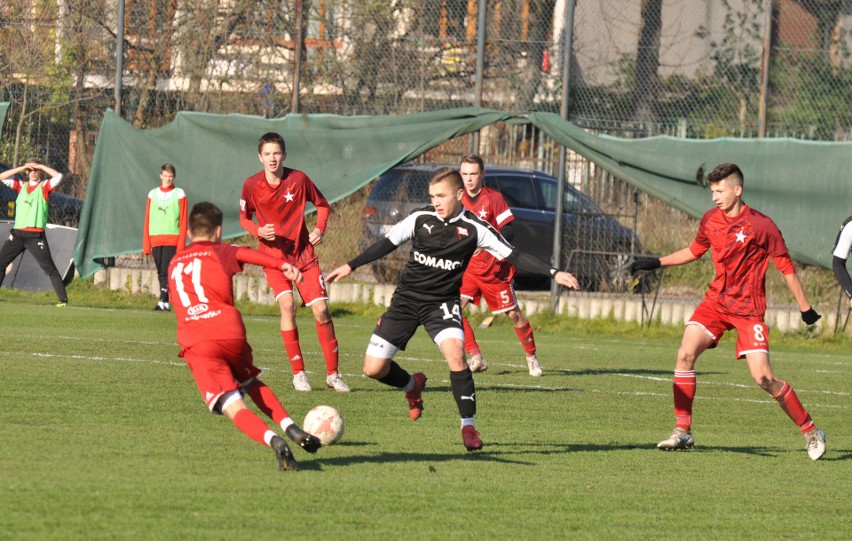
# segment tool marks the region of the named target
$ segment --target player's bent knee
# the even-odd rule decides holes
[[[766,375],[760,375],[753,378],[756,384],[763,389],[768,392],[772,392],[772,389],[776,381],[775,379]]]
[[[219,400],[217,406],[220,411],[230,419],[233,419],[236,414],[241,410],[246,408],[245,404],[242,398],[242,393],[236,390],[224,393]]]

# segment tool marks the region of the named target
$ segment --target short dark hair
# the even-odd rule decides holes
[[[744,185],[744,176],[738,165],[731,163],[724,163],[715,167],[707,176],[707,181],[709,185],[723,180],[731,176],[735,177],[737,181],[735,185]]]
[[[443,181],[449,181],[453,189],[463,189],[464,187],[461,175],[456,169],[449,167],[442,167],[433,173],[429,180],[429,185],[431,186]]]
[[[161,172],[165,171],[169,172],[173,175],[176,175],[176,169],[174,165],[170,163],[166,163],[161,166],[160,170]]]
[[[460,164],[469,163],[478,165],[480,172],[485,171],[484,161],[480,155],[472,153],[467,155],[462,158]]]
[[[279,133],[275,132],[267,132],[260,137],[258,144],[258,153],[261,153],[263,146],[268,143],[275,143],[279,145],[282,152],[286,152],[285,140]]]
[[[215,228],[221,226],[223,222],[223,213],[215,204],[208,202],[199,202],[194,205],[189,216],[189,229],[193,236],[209,236],[214,232]]]

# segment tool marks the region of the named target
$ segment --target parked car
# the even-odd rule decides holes
[[[49,223],[73,227],[78,227],[83,204],[83,200],[55,191],[49,196],[48,219]],[[13,190],[4,184],[0,183],[0,219],[9,220],[14,220],[15,214],[15,205],[18,194]],[[8,170],[9,166],[5,164],[0,164],[0,172]]]
[[[642,251],[642,245],[635,232],[604,212],[588,196],[567,184],[564,195],[562,265],[576,276],[585,290],[626,290],[629,280],[626,266],[633,256]],[[550,261],[553,247],[557,185],[557,179],[542,172],[523,168],[491,166],[486,170],[485,185],[502,192],[515,217],[513,245],[545,261]],[[428,179],[442,164],[407,164],[393,169],[379,177],[368,197],[364,211],[365,223],[360,240],[362,249],[379,239],[395,223],[407,216],[412,210],[429,204]],[[390,255],[371,264],[372,272],[379,281],[394,281],[407,260],[408,250],[401,248]],[[519,271],[517,277],[521,285],[543,285],[542,281]]]

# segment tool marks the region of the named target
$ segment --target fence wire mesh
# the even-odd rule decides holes
[[[568,119],[595,132],[631,137],[665,134],[687,138],[755,137],[765,125],[765,136],[846,141],[852,131],[852,2],[846,0],[601,0],[593,2],[566,0],[387,0],[7,0],[0,5],[0,101],[12,102],[0,141],[0,162],[11,167],[34,155],[66,174],[61,190],[80,199],[84,194],[99,124],[105,109],[118,107],[123,117],[139,128],[158,127],[172,120],[179,111],[250,114],[276,118],[290,113],[401,114],[479,104],[507,111],[561,111],[563,78],[569,76]],[[579,157],[569,157],[569,181],[626,226],[636,229],[646,250],[657,252],[682,245],[682,239],[665,239],[653,224],[667,210]],[[555,174],[558,145],[532,127],[499,124],[482,131],[478,150],[489,164],[524,166]],[[326,266],[341,262],[356,244],[369,187],[338,206],[331,224],[341,228],[341,243],[324,245]],[[453,163],[473,149],[470,135],[452,140],[421,157],[422,161]],[[484,10],[484,46],[479,46],[480,5]]]

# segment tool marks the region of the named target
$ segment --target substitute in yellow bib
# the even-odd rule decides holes
[[[62,176],[59,172],[43,164],[36,158],[30,158],[24,165],[0,173],[0,179],[6,185],[19,193],[15,204],[16,210],[14,226],[0,250],[0,284],[2,284],[6,269],[24,250],[28,250],[49,278],[58,298],[57,306],[64,307],[68,301],[65,286],[52,258],[45,233],[48,215],[48,201],[50,194],[61,182]],[[25,172],[27,181],[16,180],[14,176]],[[45,174],[50,180],[43,180]]]
[[[148,193],[143,232],[143,250],[144,254],[153,256],[158,274],[160,293],[158,303],[153,310],[160,311],[170,311],[168,287],[168,269],[172,258],[186,246],[188,205],[184,190],[175,186],[176,167],[169,163],[161,165],[160,176],[160,185]]]

